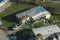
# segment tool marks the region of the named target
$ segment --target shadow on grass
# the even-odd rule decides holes
[[[14,27],[16,25],[12,25],[11,27],[7,27],[9,31],[10,30],[13,31],[12,27]]]
[[[53,12],[54,12],[55,8],[51,7],[43,7],[46,8],[48,11]]]
[[[52,15],[59,17],[60,17],[60,14],[56,13],[52,13]]]
[[[53,7],[43,7],[46,8],[52,15],[59,16],[60,16],[60,14],[56,13],[55,12],[56,9]]]
[[[31,9],[30,8],[26,9],[25,9],[21,11],[19,11],[10,15],[8,15],[1,18],[6,21],[11,22],[19,23],[19,22],[16,17],[16,14],[23,12],[26,10]]]

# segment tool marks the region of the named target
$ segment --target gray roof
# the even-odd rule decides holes
[[[47,35],[55,33],[60,32],[60,28],[56,25],[53,25],[49,26],[43,27],[32,29],[35,34],[36,35],[40,33],[42,35]]]
[[[9,40],[9,38],[8,38],[6,33],[2,30],[0,28],[0,40]]]
[[[47,10],[40,6],[33,8],[29,10],[16,14],[17,17],[19,17],[23,16],[27,14],[29,16],[33,16],[40,13],[41,12],[47,11]]]

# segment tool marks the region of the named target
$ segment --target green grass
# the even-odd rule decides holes
[[[12,14],[16,12],[21,11],[25,9],[27,9],[33,7],[32,5],[26,5],[22,4],[18,5],[19,4],[14,4],[12,5],[4,11],[1,13],[0,14],[0,18],[4,16],[6,16]]]
[[[33,27],[36,28],[44,26],[43,25],[43,24],[39,22],[39,23],[34,24]]]
[[[56,20],[57,20],[59,21],[52,23],[55,24],[60,24],[60,16],[59,16],[53,15],[55,16],[51,16],[50,21],[52,22]]]
[[[13,14],[15,14],[20,11],[22,11],[33,7],[35,6],[23,4],[17,5],[19,4],[12,4],[11,6],[1,13],[0,14],[0,18],[3,22],[3,26],[9,27],[17,23],[13,22],[6,21],[9,20],[11,20],[11,17],[13,20],[14,16]],[[3,17],[7,17],[5,18],[6,20],[2,19]]]

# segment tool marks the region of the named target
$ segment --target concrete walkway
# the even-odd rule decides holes
[[[2,12],[7,8],[10,6],[11,6],[11,4],[13,3],[9,2],[4,5],[5,6],[0,7],[0,12]]]

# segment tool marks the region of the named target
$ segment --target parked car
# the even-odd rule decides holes
[[[19,29],[22,25],[18,24],[16,25],[11,29],[15,30]]]

